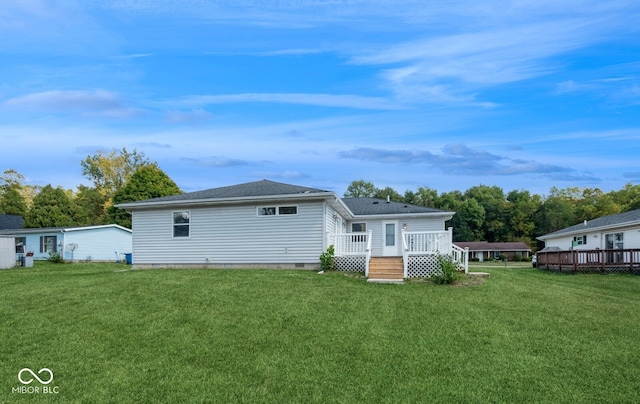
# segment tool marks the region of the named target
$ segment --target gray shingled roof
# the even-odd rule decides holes
[[[0,230],[9,229],[18,229],[23,228],[24,220],[22,216],[16,215],[0,214]]]
[[[303,194],[330,192],[312,188],[281,183],[265,180],[246,183],[210,189],[170,196],[154,198],[138,202],[167,202],[188,201],[237,198],[265,196]]]
[[[359,197],[355,198],[342,198],[342,200],[355,216],[374,215],[399,214],[415,214],[436,213],[440,213],[444,214],[449,213],[438,209],[425,207],[392,201],[388,202],[386,200],[367,197]]]
[[[640,224],[640,209],[617,214],[601,217],[578,224],[538,237],[538,239],[545,239],[559,235],[575,233],[580,233],[597,229],[615,227],[626,224]]]

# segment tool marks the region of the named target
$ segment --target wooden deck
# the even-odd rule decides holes
[[[612,250],[588,250],[556,251],[540,252],[536,253],[538,268],[566,272],[615,273],[631,273],[640,274],[640,249],[614,249]]]

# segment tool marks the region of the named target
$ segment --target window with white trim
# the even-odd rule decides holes
[[[291,206],[274,206],[258,207],[257,212],[258,216],[270,216],[291,215],[297,215],[298,211],[298,208],[295,204]]]
[[[572,244],[577,245],[586,245],[587,243],[587,236],[585,235],[581,235],[583,236],[574,236],[573,241],[574,243]]]
[[[190,211],[174,211],[173,214],[173,238],[190,237]]]

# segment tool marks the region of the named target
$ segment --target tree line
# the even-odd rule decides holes
[[[356,180],[351,182],[344,194],[345,197],[374,197],[449,211],[456,213],[446,225],[454,227],[454,241],[483,241],[498,242],[521,241],[537,249],[536,237],[597,217],[640,209],[640,185],[627,184],[622,189],[605,193],[598,188],[551,188],[548,196],[533,194],[526,190],[513,190],[506,193],[498,186],[477,185],[464,191],[443,192],[427,187],[420,187],[415,191],[407,190],[402,194],[390,187],[379,188],[369,181]],[[171,178],[141,152],[123,150],[99,151],[80,162],[82,173],[93,186],[81,185],[74,191],[48,185],[41,187],[26,185],[24,176],[9,168],[0,177],[0,213],[24,216],[26,227],[54,227],[96,225],[114,223],[131,228],[131,218],[127,212],[113,206],[121,203],[183,193]]]
[[[113,150],[109,152],[101,151],[89,156],[80,163],[83,174],[94,186],[81,185],[74,191],[48,185],[42,187],[26,185],[24,176],[12,169],[5,170],[0,178],[0,213],[22,216],[25,220],[24,227],[32,228],[97,225],[114,223],[131,228],[131,217],[127,212],[114,206],[121,203],[183,193],[178,186],[159,168],[157,163],[151,161],[141,152],[134,149],[131,153],[124,147],[121,151]]]
[[[454,241],[479,241],[502,242],[522,241],[534,249],[542,248],[544,244],[536,242],[536,237],[598,217],[640,209],[640,185],[626,184],[622,189],[605,193],[598,188],[586,188],[570,187],[562,189],[552,186],[548,196],[533,194],[526,190],[515,190],[505,193],[502,188],[495,186],[480,185],[472,187],[463,192],[457,191],[439,193],[434,189],[427,187],[420,187],[414,191],[408,190],[401,194],[391,187],[379,188],[372,183],[364,180],[356,180],[351,183],[343,196],[348,197],[374,197],[384,199],[388,197],[393,201],[457,212],[447,224],[453,227]]]

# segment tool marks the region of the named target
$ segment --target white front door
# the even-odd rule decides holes
[[[382,245],[382,252],[383,256],[398,256],[398,245],[397,226],[397,222],[382,222],[383,230]]]

